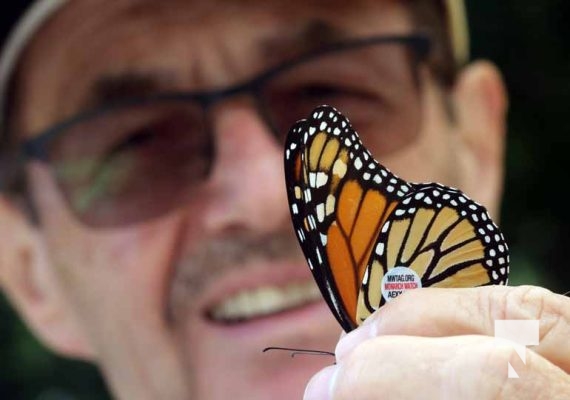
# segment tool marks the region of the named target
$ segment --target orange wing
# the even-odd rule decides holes
[[[395,268],[401,267],[412,270],[420,281],[420,287],[470,287],[507,283],[509,270],[509,259],[508,248],[503,235],[491,219],[484,207],[476,203],[458,190],[436,184],[414,185],[414,190],[400,202],[384,224],[376,241],[373,252],[370,258],[360,291],[357,310],[357,320],[360,324],[373,312],[385,303],[400,294],[401,290],[386,290],[384,276]]]
[[[346,118],[332,107],[322,106],[314,110],[308,119],[300,121],[290,130],[285,149],[285,164],[286,184],[293,226],[314,277],[327,303],[345,331],[352,330],[389,299],[398,295],[402,291],[392,289],[402,287],[407,290],[418,286],[465,287],[507,283],[509,268],[508,249],[502,234],[482,206],[474,202],[458,190],[437,184],[410,184],[400,179],[376,161],[362,143]],[[410,277],[418,281],[399,283]],[[391,288],[387,296],[385,288]]]
[[[300,243],[319,288],[332,311],[345,331],[350,331],[358,325],[356,314],[359,291],[368,261],[382,225],[403,197],[410,192],[412,187],[375,161],[370,153],[362,144],[347,119],[331,107],[323,106],[313,111],[309,118],[294,125],[288,136],[285,153],[285,165],[286,183],[293,225]]]

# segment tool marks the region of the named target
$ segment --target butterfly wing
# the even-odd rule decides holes
[[[410,267],[421,279],[421,286],[450,287],[470,287],[507,283],[509,268],[508,248],[503,235],[491,219],[484,207],[473,201],[457,190],[437,184],[414,185],[414,190],[400,202],[383,225],[368,264],[359,295],[357,317],[359,323],[365,320],[369,315],[386,302],[381,285],[384,275],[390,270],[396,267]]]
[[[344,323],[343,316],[336,300],[338,295],[334,288],[326,284],[328,283],[324,278],[326,271],[321,264],[325,253],[324,248],[325,244],[319,243],[314,236],[314,216],[311,216],[308,198],[310,194],[308,190],[308,171],[305,162],[306,150],[304,137],[307,130],[307,120],[300,120],[289,131],[285,145],[285,174],[287,193],[294,230],[310,269],[321,292],[329,307],[341,325]]]
[[[328,305],[345,331],[350,331],[358,325],[356,313],[359,291],[368,261],[382,224],[411,189],[411,185],[400,179],[375,161],[370,153],[363,145],[347,119],[332,107],[322,106],[314,110],[306,120],[299,121],[289,132],[285,149],[285,168],[286,184],[293,226],[312,273]]]

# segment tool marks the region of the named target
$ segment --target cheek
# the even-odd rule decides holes
[[[459,132],[455,130],[444,104],[444,94],[435,86],[430,77],[423,75],[424,86],[422,97],[422,114],[421,127],[416,140],[405,148],[384,158],[379,161],[401,177],[412,182],[437,182],[445,185],[457,187],[461,181],[461,169],[458,163],[460,144]]]
[[[174,221],[164,221],[147,227],[110,233],[87,232],[83,231],[68,236],[62,235],[49,244],[53,261],[62,277],[63,284],[67,286],[67,291],[75,297],[73,303],[83,307],[83,311],[88,311],[89,319],[108,320],[129,314],[129,318],[162,320],[163,316],[165,293],[170,275],[171,265],[177,256],[178,242],[176,235],[177,230]]]
[[[192,221],[185,217],[190,210],[184,210],[147,223],[125,228],[103,229],[91,229],[80,224],[70,212],[45,169],[35,168],[31,172],[31,186],[42,190],[34,190],[34,198],[40,218],[41,233],[45,237],[48,254],[48,262],[52,264],[65,290],[80,317],[91,321],[84,321],[95,325],[103,320],[118,317],[125,312],[138,319],[152,318],[158,321],[164,319],[164,305],[172,268],[183,250],[196,246],[201,237],[201,221],[196,219]]]
[[[456,155],[453,149],[452,140],[443,136],[438,139],[425,137],[413,145],[397,153],[384,158],[379,161],[405,180],[416,183],[431,182],[436,182],[451,186],[458,186],[459,180],[456,159]]]

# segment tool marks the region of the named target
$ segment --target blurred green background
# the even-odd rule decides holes
[[[570,103],[570,4],[567,0],[467,0],[471,29],[473,58],[488,58],[498,64],[505,77],[510,97],[509,128],[506,183],[501,224],[511,248],[511,284],[537,284],[561,293],[570,290],[570,267],[567,262],[566,250],[570,247],[569,172],[567,165],[570,140],[570,113],[567,109]],[[83,363],[61,359],[44,350],[30,334],[4,299],[0,296],[0,399],[19,400],[99,400],[108,399],[102,380],[95,369]]]

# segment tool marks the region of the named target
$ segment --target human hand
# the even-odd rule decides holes
[[[459,399],[463,400],[532,399],[570,399],[570,299],[541,288],[529,286],[513,287],[492,286],[466,289],[443,289],[431,288],[409,291],[387,304],[366,320],[362,326],[341,338],[336,349],[337,364],[326,368],[313,377],[306,388],[305,399],[335,399]],[[528,320],[539,320],[539,345],[526,350],[526,365],[516,353],[511,342],[494,338],[494,321],[507,319]],[[508,361],[519,375],[519,379],[508,378],[507,368]]]

